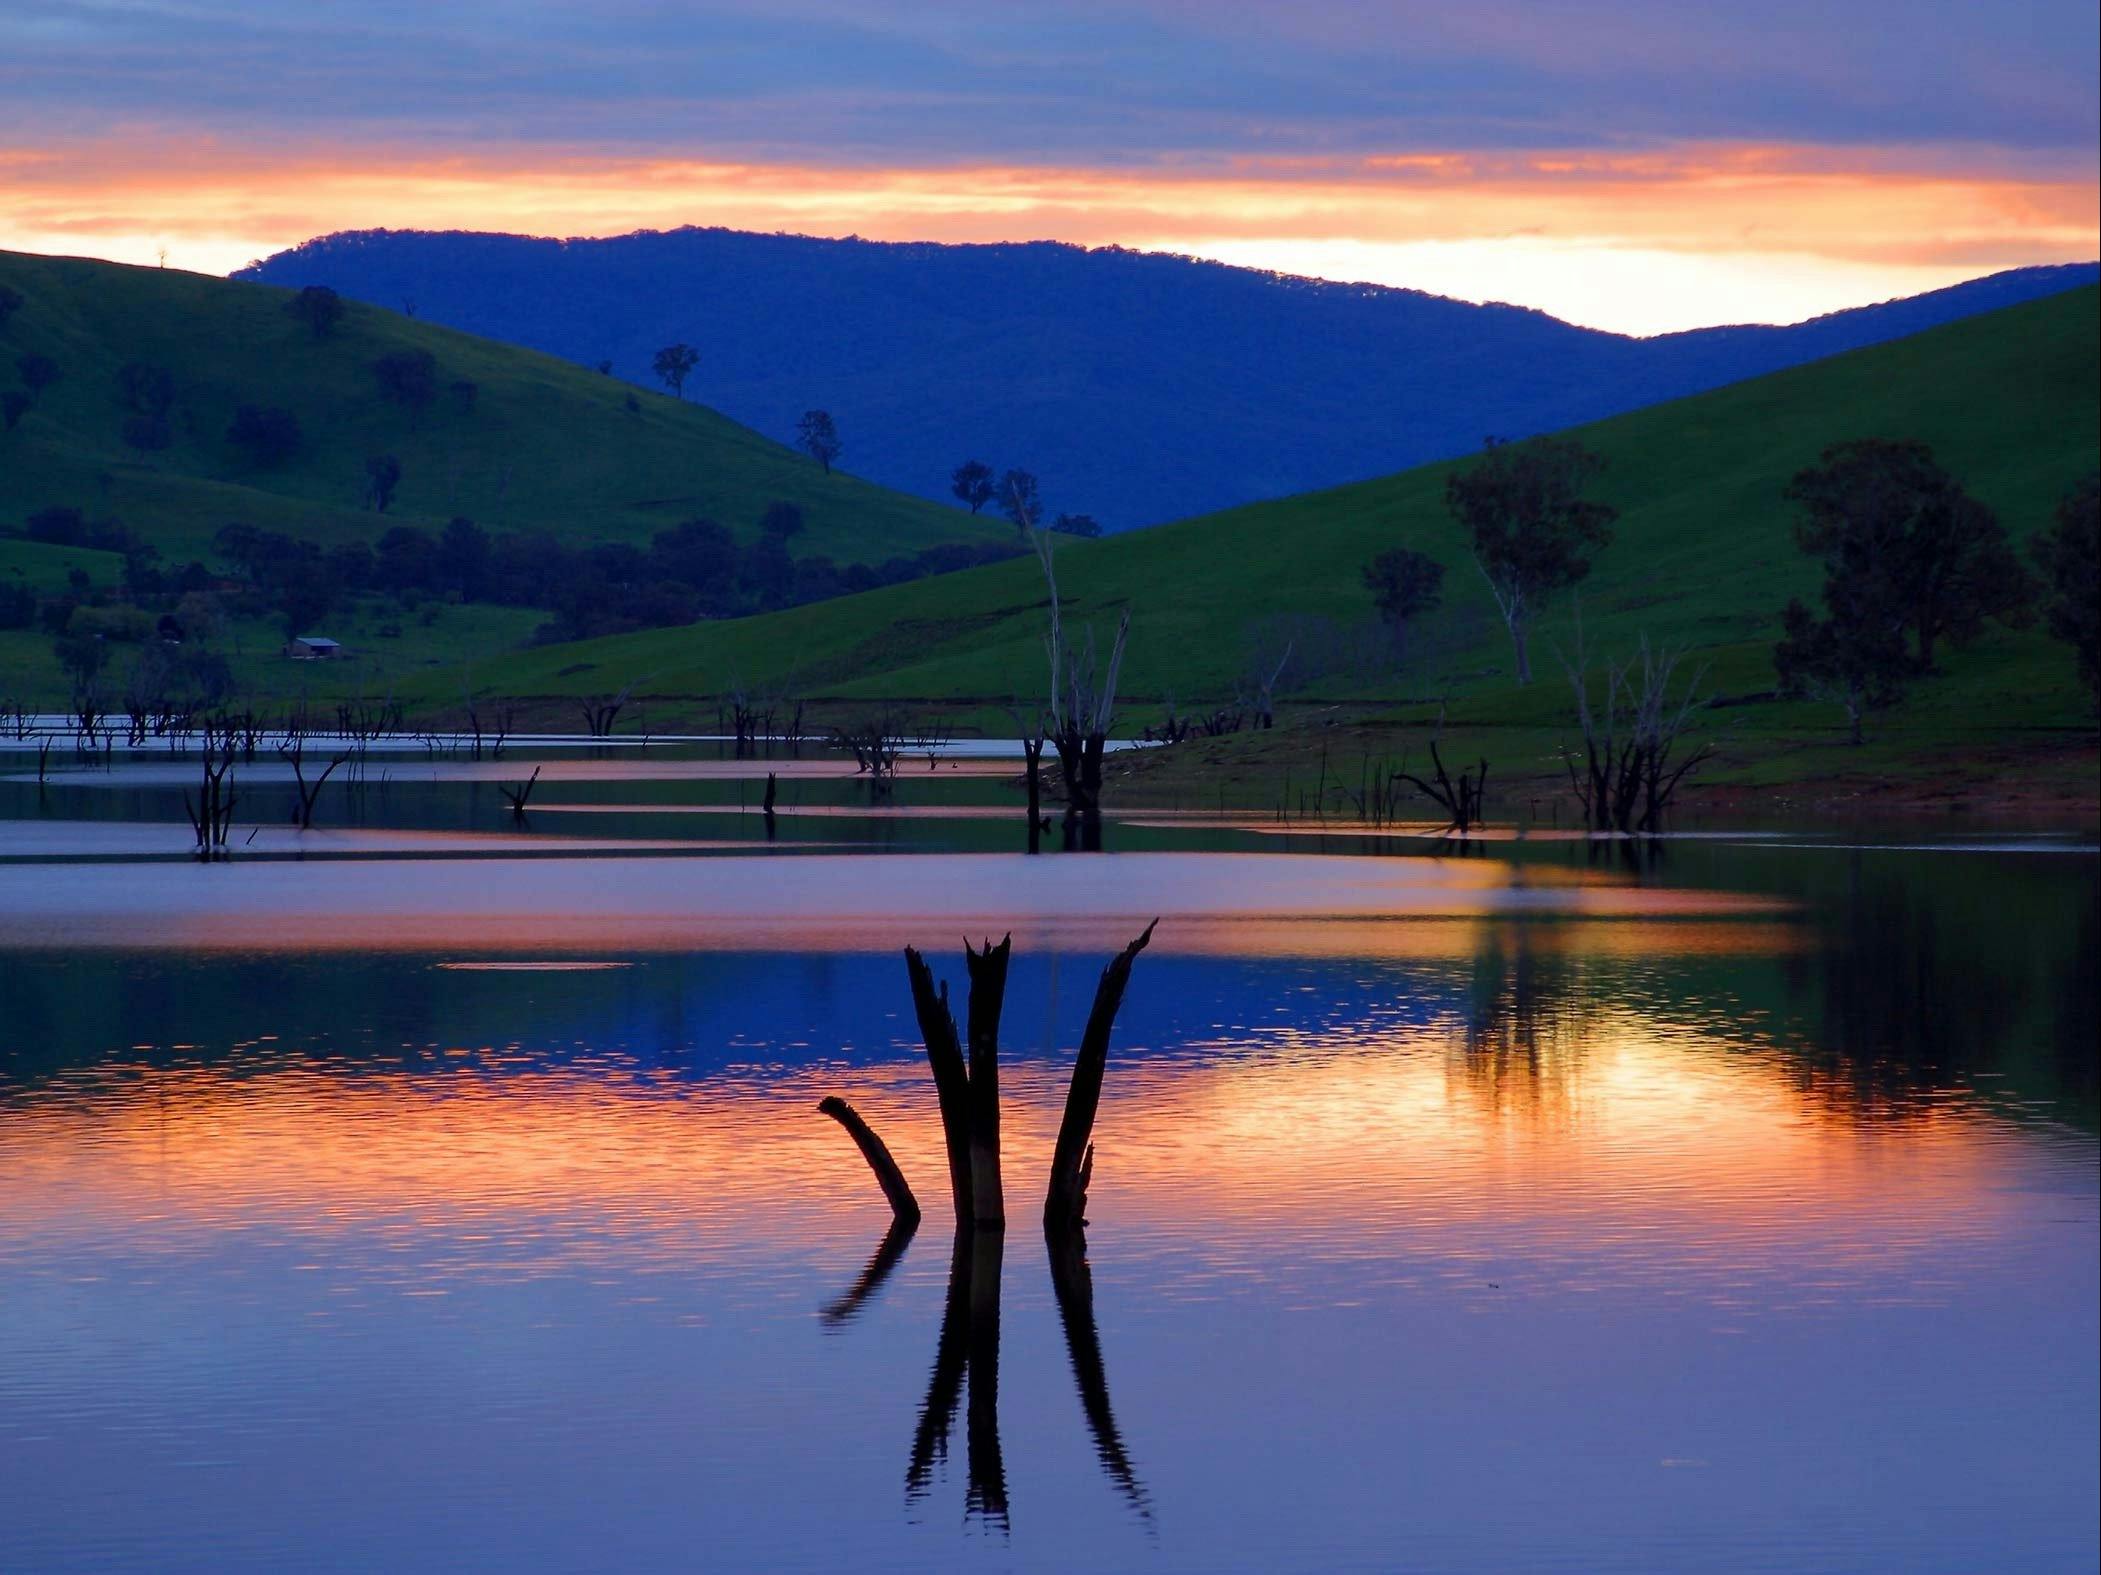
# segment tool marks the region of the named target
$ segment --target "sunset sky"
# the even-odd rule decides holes
[[[1724,321],[1785,321],[2025,264],[2086,260],[2100,252],[2096,9],[2091,0],[1788,0],[1725,8],[1646,0],[1242,4],[793,0],[267,4],[260,0],[8,0],[0,9],[0,246],[220,271],[340,228],[435,227],[588,235],[695,224],[893,239],[1050,239],[1168,249],[1264,267],[1536,305],[1576,321],[1638,333]]]

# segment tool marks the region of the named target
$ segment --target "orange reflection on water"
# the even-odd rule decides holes
[[[1511,1039],[1454,1020],[1382,1032],[1236,1031],[1207,1044],[1124,1049],[1113,1062],[1097,1132],[1096,1251],[1194,1251],[1228,1274],[1263,1275],[1283,1245],[1368,1275],[1476,1280],[1485,1263],[1517,1288],[1530,1275],[1639,1285],[1734,1305],[1750,1280],[1788,1279],[1813,1301],[1861,1271],[1990,1234],[2026,1204],[1993,1180],[2009,1136],[1995,1118],[1969,1104],[1917,1105],[1896,1120],[1811,1090],[1778,1052],[1604,1006]],[[366,1260],[439,1288],[452,1277],[667,1271],[838,1248],[879,1235],[887,1215],[859,1157],[814,1107],[823,1093],[845,1093],[884,1135],[937,1223],[946,1213],[944,1164],[930,1084],[921,1062],[753,1069],[692,1079],[615,1064],[565,1069],[516,1053],[451,1047],[383,1064],[295,1063],[247,1074],[188,1068],[63,1084],[15,1101],[0,1137],[14,1251],[47,1252],[116,1238],[147,1257],[239,1239],[324,1270]],[[1064,1094],[1064,1057],[1014,1063],[1003,1074],[1009,1212],[1032,1225]]]

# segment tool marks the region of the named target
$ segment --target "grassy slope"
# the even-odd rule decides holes
[[[749,538],[765,505],[783,498],[804,508],[808,527],[794,549],[871,562],[950,540],[982,539],[993,527],[952,510],[834,474],[705,408],[642,392],[628,411],[629,386],[562,361],[351,302],[336,336],[318,343],[282,309],[289,291],[177,272],[0,252],[0,280],[27,299],[0,336],[0,389],[16,387],[15,358],[36,351],[55,359],[62,374],[13,433],[0,433],[0,520],[12,525],[44,505],[69,505],[121,520],[175,560],[206,557],[213,532],[234,519],[329,541],[373,537],[397,523],[431,526],[463,513],[490,529],[549,529],[574,546],[597,540],[638,540],[694,514],[712,517]],[[132,359],[167,367],[177,383],[171,447],[142,455],[121,443],[117,370]],[[238,403],[285,406],[299,416],[307,447],[280,468],[253,470],[222,439]],[[436,357],[441,393],[419,420],[379,397],[370,366],[387,352],[421,348]],[[364,458],[384,451],[400,457],[406,474],[393,510],[381,517],[360,508]],[[478,385],[471,406],[448,386],[461,379]]]
[[[1923,439],[2023,538],[2044,523],[2062,490],[2097,463],[2097,290],[2087,288],[1578,429],[1610,462],[1599,491],[1622,510],[1617,537],[1582,592],[1582,612],[1593,651],[1625,651],[1639,634],[1694,645],[1716,692],[1743,694],[1771,688],[1770,645],[1786,598],[1815,591],[1817,570],[1793,548],[1782,486],[1827,444],[1860,435]],[[1347,621],[1368,613],[1359,568],[1386,545],[1416,545],[1448,565],[1445,631],[1458,645],[1435,671],[1408,671],[1369,690],[1316,685],[1315,697],[1394,705],[1403,697],[1451,693],[1473,720],[1517,727],[1561,727],[1569,705],[1551,650],[1571,637],[1566,597],[1535,634],[1534,667],[1549,678],[1521,691],[1508,681],[1509,653],[1441,497],[1448,464],[1178,523],[1061,551],[1060,584],[1079,617],[1103,627],[1125,605],[1135,617],[1123,688],[1128,710],[1149,712],[1169,692],[1188,702],[1227,695],[1244,661],[1244,630],[1263,613],[1316,613]],[[769,616],[534,650],[482,673],[482,681],[511,695],[562,695],[645,674],[652,694],[706,696],[740,682],[848,703],[889,697],[964,713],[1034,695],[1041,685],[1043,588],[1036,565],[1023,560]],[[2088,715],[2065,652],[2034,632],[1993,634],[1917,693],[1891,725],[2083,726]],[[1734,727],[1826,725],[1821,710],[1767,703],[1722,712]]]

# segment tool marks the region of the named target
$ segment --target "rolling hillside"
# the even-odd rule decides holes
[[[945,542],[994,540],[1005,527],[818,468],[813,462],[696,403],[682,403],[549,357],[352,301],[334,334],[319,340],[284,310],[290,292],[269,286],[89,261],[0,253],[0,284],[24,299],[0,333],[0,394],[21,390],[20,357],[45,356],[59,374],[0,439],[0,522],[12,527],[45,506],[77,507],[92,519],[114,518],[176,562],[209,557],[213,533],[233,521],[330,542],[373,539],[397,523],[435,527],[463,515],[490,531],[548,531],[572,547],[602,541],[636,542],[692,516],[710,517],[748,540],[769,503],[786,500],[802,508],[807,526],[792,551],[871,563]],[[165,447],[142,449],[127,443],[120,369],[130,362],[165,370],[172,390]],[[278,464],[256,464],[226,442],[228,424],[243,403],[291,411],[303,436],[298,450]],[[435,360],[434,395],[420,411],[382,396],[373,363],[388,355],[422,350]],[[398,496],[384,515],[362,507],[365,463],[375,453],[398,456],[403,473]]]
[[[1782,486],[1827,444],[1863,435],[1923,440],[2023,538],[2045,522],[2061,493],[2100,460],[2101,292],[2089,287],[1581,428],[1610,465],[1596,492],[1622,510],[1616,536],[1582,591],[1581,610],[1592,650],[1626,651],[1639,635],[1694,646],[1717,692],[1750,697],[1773,687],[1769,651],[1787,597],[1815,592],[1817,570],[1794,549]],[[1509,721],[1558,718],[1568,705],[1550,650],[1571,638],[1572,598],[1553,606],[1534,637],[1542,681],[1521,692],[1510,685],[1508,646],[1442,499],[1447,464],[1060,550],[1059,574],[1074,616],[1102,630],[1127,606],[1135,618],[1123,686],[1126,715],[1149,718],[1166,694],[1190,704],[1227,697],[1248,660],[1249,631],[1261,618],[1295,614],[1346,627],[1370,614],[1360,566],[1388,545],[1413,545],[1447,565],[1446,604],[1425,633],[1426,655],[1396,671],[1300,683],[1313,697],[1370,702],[1450,694]],[[990,719],[1008,703],[1032,702],[1042,683],[1043,586],[1037,566],[1025,559],[768,616],[540,649],[481,675],[508,695],[565,695],[641,677],[652,694],[706,696],[739,684],[854,705],[889,699]],[[1913,708],[1970,708],[1976,726],[2083,725],[2088,714],[2065,651],[2033,631],[1991,633],[1978,649],[1949,658],[1950,676],[1922,688]],[[1731,713],[1746,722],[1801,708],[1753,703]]]
[[[899,490],[946,501],[951,470],[967,457],[1037,472],[1050,510],[1092,513],[1111,533],[1385,474],[1475,450],[1487,433],[1511,438],[1575,425],[1900,336],[2095,280],[2094,265],[2025,269],[1786,327],[1728,327],[1639,339],[1577,327],[1532,309],[1461,302],[1417,291],[1294,278],[1172,256],[1044,243],[985,245],[898,244],[684,228],[597,240],[386,231],[326,236],[266,260],[244,275],[283,285],[323,284],[389,308],[413,301],[421,317],[594,365],[653,389],[653,351],[686,340],[702,352],[688,392],[768,435],[788,441],[803,410],[826,407],[837,418],[855,471]]]

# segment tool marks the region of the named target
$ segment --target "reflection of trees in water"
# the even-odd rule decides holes
[[[1790,961],[1786,973],[1792,994],[1812,1007],[1811,1029],[1788,1047],[1807,1087],[1872,1113],[1911,1093],[1967,1086],[1979,1072],[2003,1076],[2024,1096],[2067,1100],[2063,1115],[2091,1121],[2095,1087],[2095,916],[2090,892],[2076,912],[2052,912],[2055,887],[2008,883],[1994,892],[1994,870],[1973,863],[1940,881],[1921,879],[1873,852],[1854,853],[1844,882],[1816,918],[1813,948]],[[2065,929],[2076,932],[2077,944],[2064,947]]]
[[[1470,1089],[1492,1108],[1537,1110],[1562,1104],[1587,1052],[1592,1013],[1593,970],[1567,953],[1538,946],[1531,925],[1522,922],[1492,927],[1474,957],[1468,988],[1459,1072]]]
[[[1094,1312],[1091,1274],[1086,1257],[1084,1233],[1076,1229],[1047,1234],[1052,1280],[1076,1385],[1101,1467],[1134,1510],[1150,1520],[1150,1502],[1122,1440],[1110,1402],[1106,1373]]]
[[[966,1459],[966,1511],[1005,1532],[1010,1529],[1007,1479],[999,1429],[1000,1310],[1004,1231],[983,1229],[959,1231],[953,1244],[943,1310],[927,1391],[919,1412],[908,1459],[904,1494],[909,1505],[922,1501],[931,1490],[935,1468],[947,1460],[959,1409],[963,1412]],[[1083,1231],[1046,1232],[1052,1282],[1076,1385],[1099,1465],[1126,1502],[1149,1523],[1152,1506],[1115,1422],[1097,1324]],[[900,1224],[892,1227],[853,1285],[819,1314],[830,1327],[849,1322],[884,1283],[910,1242],[915,1228]]]

